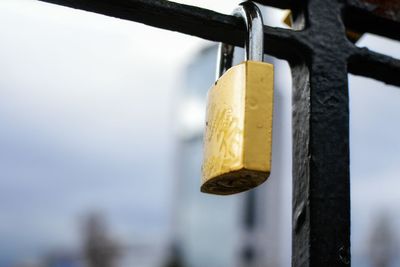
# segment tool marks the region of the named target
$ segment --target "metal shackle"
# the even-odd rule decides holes
[[[248,34],[244,45],[245,53],[245,60],[259,61],[262,62],[264,55],[264,42],[263,21],[261,11],[255,3],[251,1],[247,1],[240,4],[238,8],[233,11],[232,15],[239,17],[243,19],[246,25],[246,29]],[[217,62],[217,66],[216,79],[218,80],[221,75],[228,69],[232,66],[234,50],[234,46],[229,44],[221,43],[219,47],[218,57]]]

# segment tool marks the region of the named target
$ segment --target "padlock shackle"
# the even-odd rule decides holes
[[[246,28],[248,35],[245,41],[244,47],[245,51],[245,60],[258,61],[263,62],[264,52],[263,48],[264,44],[264,38],[262,13],[258,7],[253,1],[247,1],[240,4],[238,8],[233,11],[234,16],[242,18],[246,25]],[[232,67],[234,50],[234,46],[226,43],[221,43],[219,47],[218,57],[217,62],[217,68],[216,79],[218,79],[228,68]]]

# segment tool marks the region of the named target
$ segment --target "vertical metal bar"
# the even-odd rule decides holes
[[[294,88],[293,93],[293,241],[292,266],[350,266],[350,205],[349,160],[349,110],[347,72],[347,63],[349,47],[349,42],[345,36],[345,29],[341,19],[342,6],[339,0],[309,0],[303,11],[307,18],[306,33],[310,49],[309,54],[305,54],[303,59],[291,62]]]

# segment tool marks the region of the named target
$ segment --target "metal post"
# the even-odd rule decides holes
[[[307,26],[308,43],[313,49],[298,59],[292,62],[293,87],[293,221],[292,266],[350,266],[350,199],[349,166],[349,109],[347,77],[347,61],[350,42],[345,37],[345,28],[341,20],[336,19],[341,16],[342,6],[339,1],[311,0],[298,11],[308,15]],[[299,18],[304,14],[296,14]],[[303,24],[301,19],[297,24]]]

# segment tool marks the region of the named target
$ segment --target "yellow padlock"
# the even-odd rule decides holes
[[[220,45],[218,79],[213,87],[209,90],[207,98],[207,105],[206,122],[204,138],[204,154],[202,170],[202,179],[201,192],[224,195],[242,192],[257,186],[264,182],[269,176],[271,169],[272,132],[274,72],[273,65],[263,62],[263,22],[260,10],[253,2],[244,2],[234,11],[234,15],[242,17],[246,23],[247,29],[249,34],[245,44],[246,60],[238,65],[230,68],[224,73],[225,69],[231,66],[234,47],[226,44]]]

